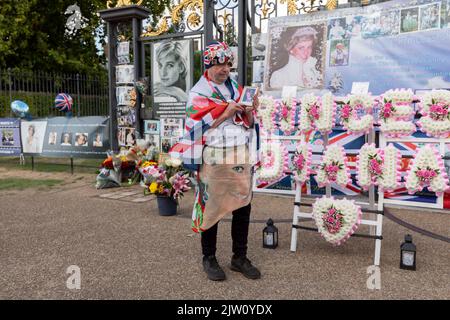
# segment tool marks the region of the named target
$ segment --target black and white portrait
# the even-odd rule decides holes
[[[152,44],[152,91],[155,103],[167,103],[186,102],[188,97],[188,93],[192,85],[192,77],[193,71],[191,70],[192,52],[192,40],[182,40],[176,41],[170,40]]]
[[[256,34],[252,34],[252,57],[264,57],[266,53],[267,43],[268,34],[266,33],[254,33]]]
[[[269,35],[268,60],[266,64],[266,72],[264,80],[266,90],[281,90],[283,86],[296,86],[300,89],[322,89],[324,76],[324,62],[326,55],[326,32],[327,26],[323,23],[317,24],[278,28],[282,30],[272,30]]]
[[[252,82],[255,83],[259,83],[263,82],[264,78],[264,73],[265,61],[263,60],[259,60],[257,61],[253,61],[253,77]]]
[[[121,84],[125,84],[134,83],[134,66],[132,65],[120,65],[116,66],[116,83]]]

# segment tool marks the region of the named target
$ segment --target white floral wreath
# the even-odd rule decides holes
[[[291,98],[289,106],[287,102],[286,104],[280,99],[275,99],[275,107],[272,113],[272,127],[279,129],[280,133],[275,130],[274,134],[286,135],[286,136],[295,134],[298,128],[299,122],[300,108],[297,107],[297,101],[295,98]]]
[[[444,90],[433,90],[425,94],[421,101],[420,108],[420,113],[422,114],[422,118],[418,122],[419,127],[429,136],[434,137],[441,137],[445,138],[449,136],[450,132],[450,91]]]
[[[358,95],[351,95],[345,98],[345,101],[342,105],[340,111],[340,116],[344,127],[349,133],[354,134],[360,134],[364,133],[368,134],[373,125],[373,117],[371,114],[374,103],[373,97],[369,94],[360,94]],[[357,115],[359,110],[363,110],[365,114],[361,118]]]
[[[361,221],[362,214],[360,206],[355,205],[354,201],[352,201],[345,199],[340,200],[324,196],[317,200],[313,205],[313,209],[312,214],[319,232],[324,237],[326,241],[336,246],[343,244],[357,229]]]
[[[411,89],[391,89],[382,95],[379,100],[379,119],[381,123],[380,131],[384,132],[387,137],[402,137],[409,136],[416,131],[416,127],[410,117],[415,114],[411,104],[417,99]]]
[[[262,144],[261,151],[261,165],[257,172],[257,176],[258,180],[269,183],[273,183],[282,178],[284,172],[288,170],[288,152],[286,148],[279,142],[267,142]]]
[[[425,187],[434,192],[439,196],[449,189],[448,177],[440,154],[436,148],[430,145],[426,145],[417,152],[407,173],[405,185],[409,194],[413,194],[418,191],[420,191]]]
[[[301,103],[300,128],[303,133],[307,132],[314,129],[321,132],[322,134],[331,132],[335,122],[336,105],[333,98],[332,94],[326,94],[321,97],[317,97],[313,94],[307,94],[302,98]]]
[[[350,175],[347,166],[347,160],[344,149],[343,147],[336,144],[328,146],[325,151],[317,172],[317,180],[319,187],[323,187],[332,183],[336,183],[342,186],[346,186],[347,184],[351,182]]]
[[[293,171],[294,179],[298,182],[302,184],[309,179],[311,173],[312,151],[310,145],[307,143],[301,143],[297,144],[295,153],[292,159],[292,162],[294,170]]]
[[[259,107],[257,112],[257,116],[260,120],[263,129],[269,133],[273,131],[274,127],[273,126],[272,115],[275,109],[275,103],[274,99],[270,96],[261,96],[260,98],[259,96],[260,107]]]
[[[377,185],[380,189],[381,192],[386,191],[392,191],[400,185],[400,179],[401,157],[400,152],[390,143],[384,150],[375,147],[375,144],[365,144],[360,150],[360,152],[357,158],[358,164],[358,170],[357,177],[358,183],[365,191],[371,186]]]

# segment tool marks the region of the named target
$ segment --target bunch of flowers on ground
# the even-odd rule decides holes
[[[178,159],[174,159],[168,158],[163,164],[159,165],[153,162],[149,162],[145,163],[141,166],[140,171],[143,177],[143,183],[146,189],[145,194],[151,194],[159,196],[171,197],[176,200],[183,196],[185,192],[189,190],[189,174],[183,170],[181,166],[182,162]]]

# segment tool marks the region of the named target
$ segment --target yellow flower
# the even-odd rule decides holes
[[[158,183],[154,182],[149,186],[149,191],[153,194],[157,191],[158,187]]]
[[[162,184],[161,186],[160,184],[158,192],[161,194],[164,192],[164,188]]]

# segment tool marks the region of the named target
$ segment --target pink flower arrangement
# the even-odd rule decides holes
[[[436,177],[439,174],[440,170],[438,169],[433,169],[429,167],[425,168],[427,169],[418,168],[418,169],[415,173],[419,180],[422,187],[427,186],[429,186],[432,179]]]
[[[434,120],[443,120],[447,117],[449,113],[448,106],[443,103],[435,103],[430,106],[430,117]]]
[[[380,117],[384,119],[386,119],[390,118],[395,111],[395,109],[391,101],[386,101],[385,99],[384,104],[381,108],[380,113]]]
[[[301,170],[304,168],[305,162],[305,158],[302,153],[300,153],[296,152],[295,157],[294,155],[293,163],[296,168],[296,169]]]
[[[320,117],[320,106],[314,103],[308,111],[308,115],[311,121],[318,120]]]
[[[373,155],[369,156],[369,163],[368,168],[373,180],[374,180],[377,178],[382,176],[383,170],[383,160],[381,159],[376,155]]]
[[[324,225],[327,229],[329,233],[334,234],[338,233],[340,231],[343,224],[343,216],[340,210],[338,210],[333,206],[331,206],[322,216],[322,218]]]
[[[337,178],[337,174],[339,170],[343,168],[343,165],[336,161],[334,161],[330,164],[324,164],[323,167],[324,171],[325,169],[326,174],[331,182],[335,182]]]
[[[189,183],[188,174],[184,174],[183,172],[178,172],[172,178],[172,186],[174,191],[172,196],[176,199],[180,196],[182,196],[184,192],[190,190]]]
[[[341,116],[343,120],[348,121],[351,115],[352,109],[352,107],[348,104],[346,104],[342,107],[341,112]]]

